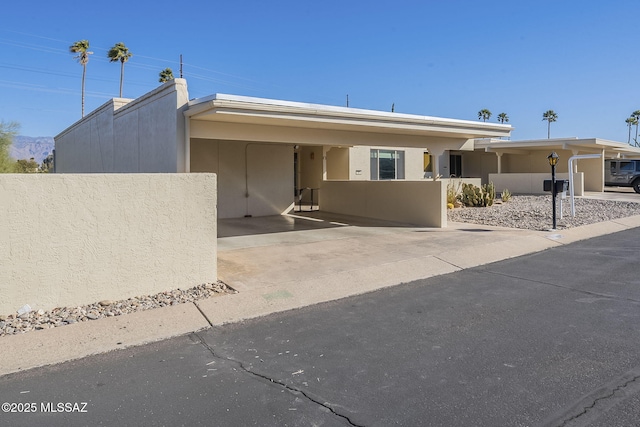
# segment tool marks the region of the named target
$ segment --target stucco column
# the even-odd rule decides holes
[[[325,181],[327,180],[327,155],[328,151],[332,148],[329,146],[322,146],[322,180]]]
[[[574,161],[573,164],[573,173],[577,173],[578,171],[577,165],[578,167],[577,161]],[[574,149],[573,151],[572,149],[572,154],[573,156],[577,156],[579,154],[579,150]]]
[[[497,158],[497,173],[499,174],[503,173],[501,171],[501,160],[503,153],[499,152],[496,152]]]
[[[185,143],[184,148],[184,163],[183,168],[184,168],[183,172],[189,173],[191,168],[191,149],[190,126],[190,117],[184,117],[185,122],[184,143]],[[177,172],[180,172],[179,168]]]
[[[440,174],[440,156],[444,154],[445,148],[437,146],[428,146],[427,149],[433,160],[433,165],[432,180],[435,182]]]
[[[601,187],[600,191],[604,193],[605,187],[605,157],[606,153],[604,147],[601,152],[601,156],[600,160],[601,166],[600,165],[601,173]]]

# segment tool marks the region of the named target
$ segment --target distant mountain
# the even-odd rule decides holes
[[[39,137],[17,136],[13,138],[13,143],[10,149],[10,156],[17,160],[24,159],[28,160],[33,157],[35,161],[39,164],[50,154],[52,153],[55,146],[53,137]]]

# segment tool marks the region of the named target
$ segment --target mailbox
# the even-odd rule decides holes
[[[567,191],[569,186],[569,181],[567,180],[556,180],[555,185],[556,183],[556,194],[563,193]],[[543,183],[543,191],[545,191],[550,192],[552,188],[552,180],[544,180]]]

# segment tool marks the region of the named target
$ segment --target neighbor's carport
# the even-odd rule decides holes
[[[276,215],[288,211],[294,202],[294,151],[304,147],[318,147],[318,152],[299,160],[304,163],[315,160],[320,174],[320,204],[323,211],[438,227],[446,226],[446,189],[443,182],[436,180],[355,181],[330,179],[327,171],[336,169],[327,153],[334,147],[379,147],[420,148],[428,151],[434,159],[434,171],[438,170],[440,158],[447,150],[474,150],[474,138],[509,136],[512,127],[505,125],[340,107],[219,94],[191,101],[185,112],[185,171],[190,172],[214,172],[218,174],[218,218]]]
[[[550,172],[547,156],[553,151],[557,153],[560,158],[557,169],[559,179],[569,179],[568,160],[573,156],[588,154],[599,154],[600,158],[581,159],[573,164],[573,177],[576,187],[576,195],[582,196],[585,191],[592,192],[604,192],[604,159],[631,157],[640,158],[640,148],[631,146],[623,143],[595,138],[561,138],[551,139],[516,141],[494,140],[476,141],[475,146],[476,150],[475,157],[482,151],[484,156],[495,156],[495,162],[490,171],[483,176],[483,180],[493,183],[499,191],[507,187],[512,193],[531,194],[543,194],[543,180],[549,178]]]

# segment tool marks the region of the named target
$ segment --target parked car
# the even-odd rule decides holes
[[[640,160],[624,159],[605,160],[605,185],[608,186],[632,187],[636,193],[640,193]]]

